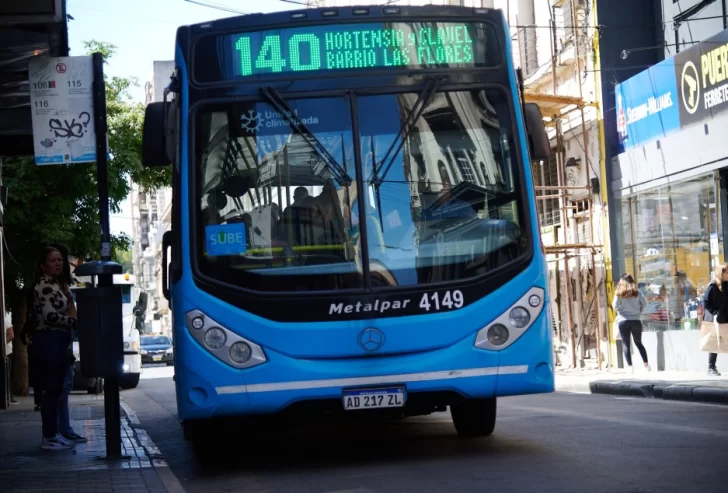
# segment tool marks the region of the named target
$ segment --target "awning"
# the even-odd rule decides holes
[[[69,56],[65,0],[2,0],[0,4],[0,156],[10,156],[33,155],[33,147],[28,68],[28,60],[34,56]]]

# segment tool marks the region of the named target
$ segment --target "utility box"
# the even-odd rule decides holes
[[[79,354],[81,362],[81,370],[84,376],[90,378],[116,378],[122,374],[124,361],[123,345],[122,287],[113,285],[113,274],[121,273],[121,265],[111,262],[90,262],[77,267],[74,274],[78,276],[91,276],[92,284],[76,291],[78,319],[77,329],[79,333]]]

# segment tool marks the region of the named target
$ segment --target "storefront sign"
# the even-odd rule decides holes
[[[680,122],[682,127],[710,119],[728,110],[728,29],[688,50],[679,53],[674,57],[675,77],[680,87]]]
[[[617,85],[615,89],[618,134],[623,151],[663,137],[684,127],[710,119],[723,112],[728,110],[728,29],[707,40],[664,61]]]
[[[667,134],[680,128],[679,92],[674,76],[675,70],[672,58],[660,63],[616,86],[615,90],[618,132],[621,142],[625,149],[641,145],[648,141],[663,137]]]

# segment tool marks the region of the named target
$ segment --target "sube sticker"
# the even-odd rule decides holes
[[[235,255],[244,253],[247,249],[245,223],[230,224],[206,226],[205,230],[206,236],[206,251],[209,256],[214,256]]]

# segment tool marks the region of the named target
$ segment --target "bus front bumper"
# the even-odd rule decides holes
[[[193,339],[185,333],[185,351],[178,354],[176,380],[179,417],[184,421],[229,416],[262,416],[289,411],[296,413],[305,409],[323,413],[343,409],[342,398],[345,390],[367,388],[404,388],[406,399],[404,415],[426,414],[435,410],[442,410],[454,400],[554,392],[554,362],[551,331],[546,309],[530,328],[508,348],[500,351],[483,350],[474,347],[475,334],[449,347],[421,353],[382,357],[329,360],[305,360],[295,359],[266,349],[267,363],[245,370],[237,370],[220,362],[210,355]]]
[[[132,351],[125,351],[124,356],[123,373],[128,374],[141,374],[142,370],[142,358],[140,353]]]

